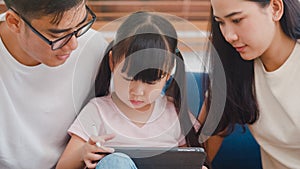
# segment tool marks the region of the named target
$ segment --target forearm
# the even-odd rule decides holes
[[[211,163],[212,161],[216,155],[218,151],[222,144],[222,140],[223,142],[224,137],[216,135],[215,136],[211,136],[204,144],[205,148],[208,158],[208,159]]]
[[[56,169],[80,169],[84,168],[85,164],[83,158],[83,147],[85,143],[85,141],[76,136],[73,135],[67,146],[65,150],[60,158],[56,167]]]
[[[56,169],[83,169],[85,166],[83,159],[81,157],[81,150],[77,150],[72,153],[64,154],[63,155],[60,159],[56,167]]]

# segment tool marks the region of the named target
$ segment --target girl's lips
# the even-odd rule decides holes
[[[143,101],[134,100],[130,100],[131,104],[134,105],[138,105],[143,103]]]

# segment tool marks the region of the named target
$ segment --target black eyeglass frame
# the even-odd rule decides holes
[[[53,41],[52,41],[47,38],[41,33],[31,25],[29,21],[17,12],[17,11],[12,8],[9,9],[11,10],[19,16],[29,27],[32,31],[48,44],[50,45],[52,50],[56,50],[61,48],[67,44],[74,34],[77,39],[79,37],[85,33],[91,28],[93,24],[96,20],[96,16],[94,12],[86,5],[85,6],[88,12],[92,15],[92,20],[82,26],[73,32],[64,36]],[[62,39],[66,39],[62,44],[55,48],[54,49],[54,44],[62,40]],[[85,28],[87,29],[83,32],[80,32],[83,28]],[[88,14],[89,13],[87,13],[86,18]],[[81,33],[79,34],[78,34],[79,32]]]

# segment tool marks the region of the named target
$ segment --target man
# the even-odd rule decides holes
[[[96,71],[105,49],[107,43],[100,33],[90,29],[96,18],[95,14],[85,5],[85,0],[4,0],[8,11],[0,17],[0,122],[0,169],[10,168],[41,169],[54,168],[59,157],[64,149],[68,139],[67,130],[84,104],[92,88]]]

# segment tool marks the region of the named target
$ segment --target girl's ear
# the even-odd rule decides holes
[[[13,11],[10,10],[6,12],[6,22],[8,26],[13,32],[18,33],[20,32],[21,23],[21,19],[18,15],[13,12]]]
[[[284,7],[283,0],[271,0],[270,4],[272,8],[273,19],[274,21],[278,21],[280,20],[282,16],[284,11]]]
[[[114,67],[113,58],[112,59],[113,55],[112,57],[112,52],[110,49],[109,54],[109,67],[112,73],[114,71]]]

